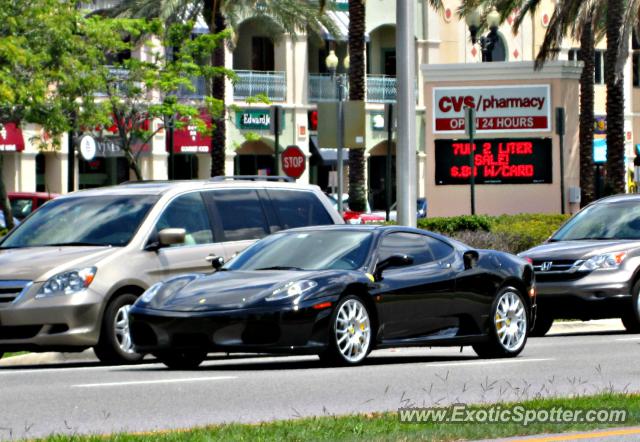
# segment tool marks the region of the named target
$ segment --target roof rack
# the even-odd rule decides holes
[[[169,180],[129,180],[120,183],[117,185],[124,185],[145,184],[154,184],[152,183],[158,184],[171,183],[175,181]]]
[[[277,176],[255,175],[235,175],[233,176],[217,176],[210,179],[210,181],[218,182],[222,181],[233,180],[258,181],[288,182],[293,183],[294,181],[291,177],[285,176]]]

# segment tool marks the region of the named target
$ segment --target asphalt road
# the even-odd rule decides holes
[[[391,410],[404,406],[429,406],[460,402],[470,403],[583,393],[593,393],[611,389],[618,391],[640,391],[640,336],[613,332],[588,335],[574,334],[531,339],[520,357],[507,360],[479,360],[470,348],[401,349],[373,352],[363,366],[350,368],[324,368],[315,357],[212,357],[197,371],[168,371],[162,365],[152,363],[129,367],[104,367],[92,363],[0,368],[0,439],[44,436],[53,433],[106,433],[181,428],[232,421],[247,422],[315,415]]]

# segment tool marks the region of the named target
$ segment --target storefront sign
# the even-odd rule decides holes
[[[474,144],[475,178],[475,184],[521,184],[552,183],[552,158],[551,154],[552,142],[550,138],[532,138],[530,139],[498,139],[476,140]],[[468,141],[462,140],[435,140],[436,185],[468,184],[471,170],[469,163],[470,145]]]
[[[595,116],[594,119],[594,135],[606,135],[607,127],[607,121],[606,116]]]
[[[186,153],[190,154],[201,153],[210,153],[212,140],[209,135],[198,132],[196,125],[188,125],[174,131],[174,153]],[[200,115],[200,117],[206,125],[208,131],[210,131],[212,126],[212,121],[210,116],[204,113]]]
[[[383,113],[372,113],[371,116],[371,122],[372,130],[377,131],[384,131],[385,129],[385,117]]]
[[[271,113],[270,109],[244,109],[236,112],[236,119],[237,127],[242,130],[270,130],[271,120]],[[281,120],[281,128],[284,128],[284,119]]]
[[[514,132],[543,132],[551,130],[551,121],[550,112],[551,106],[550,89],[549,85],[524,85],[520,86],[453,87],[437,87],[433,89],[433,104],[434,114],[433,127],[434,133],[465,133],[465,107],[473,107],[476,111],[476,119],[477,133]]]
[[[0,124],[0,152],[19,152],[23,151],[25,147],[23,135],[21,129],[14,123],[6,123],[4,124]]]
[[[97,147],[95,139],[89,135],[84,135],[80,140],[80,145],[79,149],[82,157],[85,161],[89,161],[93,160],[96,156],[97,151]]]
[[[80,139],[79,150],[83,158],[87,161],[91,161],[96,158],[113,158],[124,157],[125,153],[120,146],[120,140],[115,137],[92,138],[95,144],[95,154],[91,158],[89,154],[92,147],[88,146],[84,146],[85,152],[83,151],[83,142],[87,143],[86,139],[87,134]],[[143,155],[151,152],[151,148],[149,143],[144,144],[139,141],[134,141],[131,146],[131,150],[133,154],[139,154]],[[85,158],[85,153],[89,156]]]
[[[607,142],[606,138],[595,138],[593,141],[593,162],[597,164],[603,164],[607,162]]]

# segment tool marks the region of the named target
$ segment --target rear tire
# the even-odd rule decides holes
[[[129,330],[128,321],[128,310],[136,300],[137,296],[130,294],[123,294],[111,300],[104,312],[99,342],[94,348],[95,354],[102,363],[109,364],[129,364],[139,362],[144,356],[135,352],[134,353]]]
[[[544,315],[538,315],[535,322],[534,326],[530,333],[530,337],[541,337],[545,336],[552,326],[554,321],[554,318]]]
[[[634,284],[632,291],[632,304],[631,311],[622,317],[622,321],[628,333],[640,333],[640,280]]]
[[[528,311],[525,300],[521,293],[514,287],[505,287],[499,291],[491,308],[491,323],[489,327],[489,341],[481,344],[476,344],[472,346],[480,358],[500,358],[515,357],[524,349],[528,334]]]
[[[365,304],[359,297],[352,295],[347,295],[339,301],[330,318],[328,348],[323,352],[319,354],[320,360],[327,365],[350,366],[360,364],[366,357],[372,349],[373,329],[371,321],[371,317]]]
[[[167,366],[170,370],[192,370],[198,368],[201,363],[206,359],[207,352],[203,350],[185,350],[181,351],[170,351],[154,354],[158,360]]]

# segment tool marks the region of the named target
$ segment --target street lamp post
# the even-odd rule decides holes
[[[167,138],[168,162],[168,179],[173,180],[175,175],[174,170],[174,115],[166,116]]]
[[[337,156],[337,176],[338,174],[337,198],[338,210],[340,214],[343,214],[343,200],[342,202],[344,174],[343,163],[344,128],[344,118],[343,97],[344,79],[344,75],[336,75],[336,73],[339,62],[334,50],[331,50],[325,61],[326,66],[331,73],[331,78],[335,81],[337,90],[337,136],[338,141]],[[348,71],[350,60],[348,54],[343,61],[344,66]]]
[[[472,44],[479,43],[481,50],[483,62],[493,62],[492,51],[499,38],[497,31],[500,24],[500,13],[493,7],[486,17],[486,23],[489,29],[487,36],[480,36],[478,39],[478,32],[480,31],[482,23],[482,14],[479,8],[467,15],[465,20],[470,32]]]

